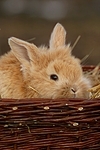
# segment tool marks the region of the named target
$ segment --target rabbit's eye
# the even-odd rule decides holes
[[[51,74],[50,77],[50,79],[55,80],[55,81],[58,80],[58,76],[55,74]]]

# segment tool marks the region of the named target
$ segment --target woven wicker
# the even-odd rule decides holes
[[[23,99],[19,100],[7,99],[1,99],[0,102],[0,150],[100,150],[100,99],[91,99],[93,100],[85,99]]]

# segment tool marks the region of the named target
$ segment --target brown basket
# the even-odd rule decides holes
[[[19,100],[7,99],[1,99],[0,102],[0,150],[100,150],[100,99],[95,99],[91,100],[87,99],[51,99],[23,99]],[[87,68],[91,70],[92,67]]]

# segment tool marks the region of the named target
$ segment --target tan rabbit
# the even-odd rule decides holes
[[[88,93],[87,91],[90,87],[90,83],[89,81],[83,74],[79,59],[75,58],[71,53],[71,48],[69,44],[65,45],[66,32],[62,25],[58,23],[57,23],[52,32],[49,45],[49,48],[45,47],[36,47],[35,45],[13,37],[12,36],[9,40],[9,44],[11,49],[12,50],[0,58],[0,94],[2,98],[18,98],[16,99],[25,98],[88,98]]]

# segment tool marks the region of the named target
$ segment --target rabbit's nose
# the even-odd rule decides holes
[[[77,89],[75,88],[71,88],[71,93],[72,91],[73,98],[76,98],[77,93],[76,95],[77,92]]]
[[[76,93],[77,89],[76,91],[76,88],[71,88],[71,91],[74,93]]]

